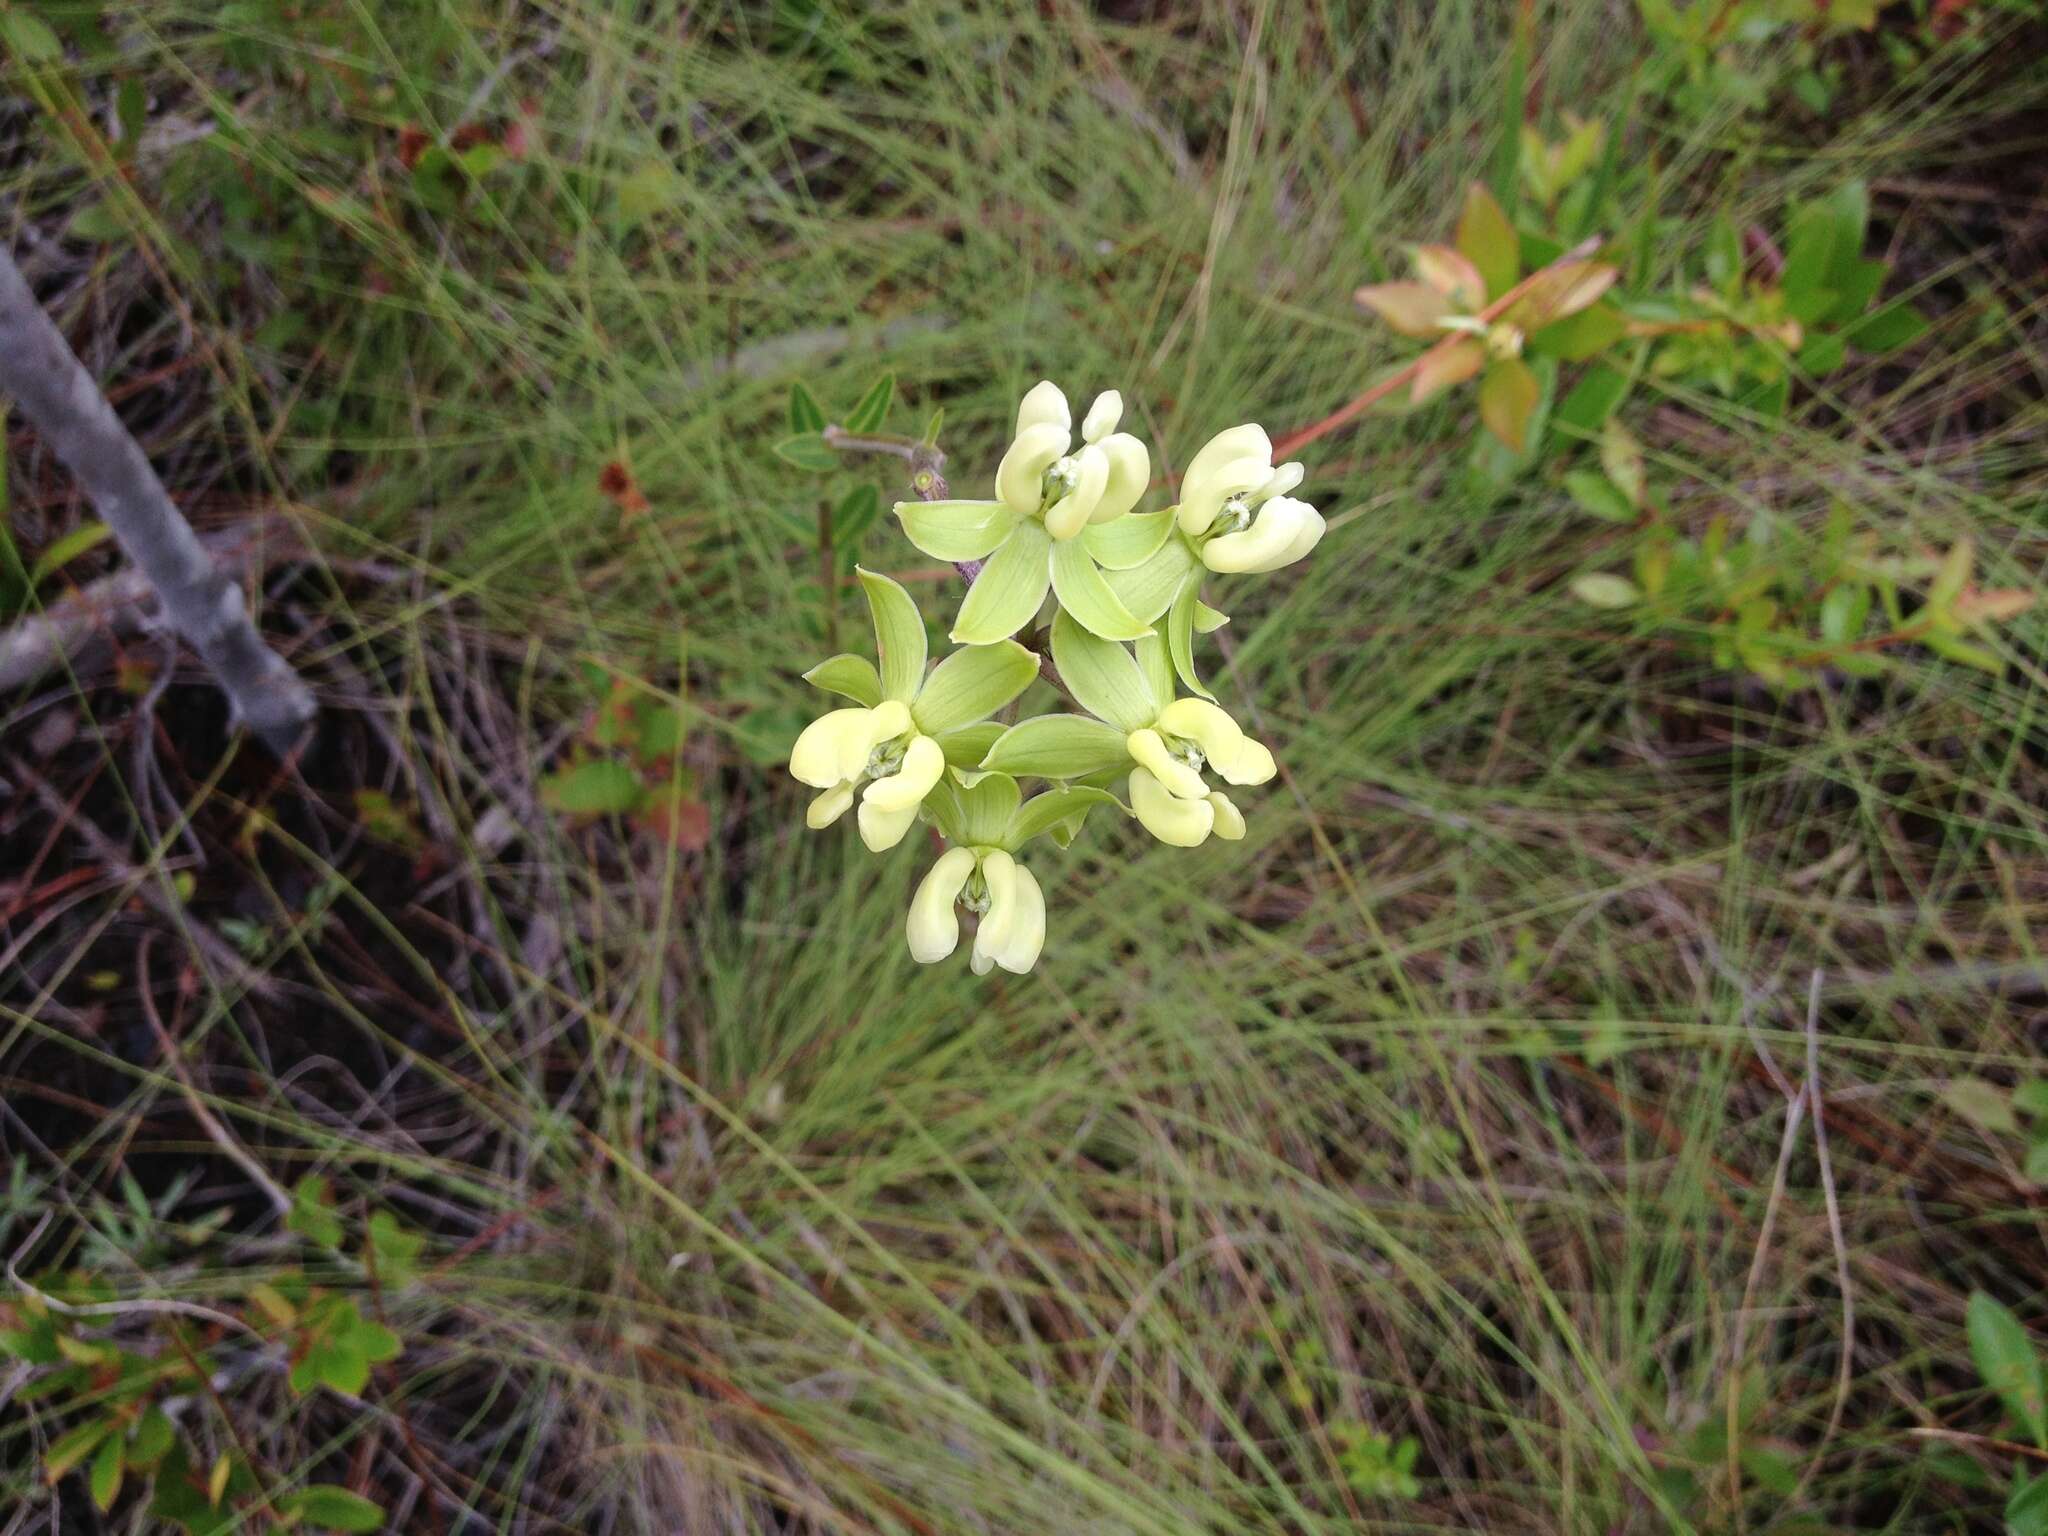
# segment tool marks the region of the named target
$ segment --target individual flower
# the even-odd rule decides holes
[[[1204,779],[1206,769],[1235,787],[1268,782],[1278,770],[1270,750],[1246,734],[1222,707],[1201,698],[1173,698],[1174,669],[1160,637],[1139,642],[1138,654],[1091,635],[1061,616],[1052,627],[1052,653],[1061,682],[1089,716],[1049,715],[1026,720],[1004,732],[983,760],[983,769],[1073,780],[1128,771],[1131,811],[1153,836],[1176,846],[1194,847],[1213,834],[1231,840],[1244,836],[1244,817],[1227,795]]]
[[[1053,788],[1023,801],[1015,778],[1002,772],[947,773],[926,807],[940,834],[953,843],[918,885],[906,923],[906,936],[913,959],[930,964],[949,956],[959,944],[961,908],[979,917],[969,963],[978,976],[997,966],[1022,975],[1034,966],[1046,937],[1046,907],[1037,880],[1015,855],[1033,838],[1047,833],[1063,845],[1069,842],[1095,805],[1118,803],[1103,789],[1081,786]]]
[[[1019,695],[1037,675],[1037,656],[1013,642],[959,651],[926,674],[927,648],[924,622],[908,592],[887,577],[860,571],[874,621],[880,667],[850,653],[832,658],[805,675],[816,686],[852,699],[856,707],[836,709],[813,721],[797,738],[788,764],[793,778],[821,791],[807,809],[806,824],[815,830],[835,823],[859,799],[858,828],[864,844],[877,853],[899,844],[946,771],[950,757],[971,765],[985,752],[989,736],[972,728]]]
[[[1181,532],[1190,539],[1203,565],[1219,574],[1273,571],[1307,556],[1325,531],[1325,521],[1312,506],[1289,495],[1301,482],[1306,471],[1297,461],[1273,466],[1271,441],[1262,427],[1248,423],[1216,435],[1195,455],[1183,477],[1176,519]]]
[[[1011,637],[1037,614],[1049,589],[1057,592],[1061,606],[1105,639],[1134,639],[1150,630],[1116,599],[1080,533],[1121,519],[1141,498],[1150,480],[1150,455],[1136,436],[1116,430],[1122,415],[1122,397],[1114,390],[1098,395],[1081,423],[1081,447],[1073,448],[1072,417],[1065,395],[1048,380],[1027,392],[1018,409],[1013,440],[997,468],[996,499],[899,502],[893,508],[912,543],[929,556],[958,563],[982,561],[950,637],[958,644],[983,645]]]

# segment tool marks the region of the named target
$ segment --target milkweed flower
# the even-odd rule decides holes
[[[1041,889],[1029,870],[1003,849],[955,847],[942,854],[916,889],[906,922],[906,938],[912,958],[922,964],[932,964],[953,954],[960,939],[960,908],[980,915],[969,959],[973,974],[985,975],[996,965],[1019,975],[1031,971],[1041,953],[1046,931],[1046,911]]]
[[[1300,485],[1306,471],[1297,461],[1273,466],[1273,447],[1263,427],[1247,423],[1216,435],[1195,455],[1183,477],[1177,516],[1179,528],[1195,543],[1203,565],[1218,573],[1258,573],[1279,569],[1306,556],[1322,538],[1326,522],[1313,506],[1288,494]]]
[[[894,511],[911,542],[928,555],[953,562],[982,561],[950,636],[957,644],[982,645],[1011,637],[1037,614],[1049,590],[1055,591],[1063,608],[1104,639],[1133,639],[1150,632],[1148,624],[1133,617],[1112,591],[1080,535],[1085,529],[1114,521],[1130,511],[1144,493],[1150,480],[1150,454],[1136,436],[1118,430],[1124,403],[1114,389],[1097,395],[1081,423],[1081,447],[1074,449],[1072,415],[1066,396],[1050,381],[1040,381],[1020,401],[1011,443],[996,471],[996,499],[895,503]]]
[[[1130,777],[1131,807],[1141,824],[1159,840],[1175,846],[1196,847],[1212,834],[1232,841],[1245,836],[1245,818],[1225,793],[1210,788],[1201,771],[1207,766],[1232,785],[1258,785],[1273,779],[1278,767],[1269,749],[1244,733],[1226,711],[1210,701],[1191,697],[1174,700],[1161,709],[1153,723],[1130,731],[1125,744],[1134,764]]]

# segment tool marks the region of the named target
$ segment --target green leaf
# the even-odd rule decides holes
[[[1135,618],[1150,625],[1167,611],[1189,574],[1202,569],[1186,538],[1169,537],[1151,558],[1133,569],[1107,572],[1105,580],[1125,609]]]
[[[1541,399],[1541,383],[1528,365],[1517,358],[1498,359],[1487,369],[1479,390],[1478,403],[1482,419],[1495,438],[1516,453],[1526,450],[1529,422]]]
[[[1112,642],[1134,640],[1152,632],[1149,623],[1134,616],[1118,597],[1081,538],[1054,542],[1051,553],[1051,582],[1061,608],[1087,631]]]
[[[374,1363],[383,1363],[399,1357],[403,1351],[402,1341],[394,1331],[384,1324],[369,1320],[360,1320],[349,1334],[349,1347],[360,1352],[365,1360]]]
[[[1631,607],[1640,601],[1642,594],[1633,582],[1621,576],[1605,573],[1585,573],[1573,579],[1570,590],[1580,601],[1597,608],[1615,610]]]
[[[1497,298],[1513,285],[1519,273],[1520,241],[1505,211],[1483,184],[1474,181],[1468,189],[1455,236],[1456,248],[1476,266],[1485,282],[1489,299]]]
[[[1105,523],[1088,527],[1080,536],[1099,565],[1109,570],[1128,570],[1142,565],[1155,554],[1173,530],[1175,515],[1172,509],[1151,513],[1129,513]]]
[[[570,815],[625,814],[637,808],[645,793],[644,785],[630,765],[607,759],[595,759],[546,775],[541,782],[542,803],[557,812]]]
[[[801,380],[792,384],[788,404],[788,421],[790,432],[796,435],[820,434],[828,423],[824,412],[807,386]]]
[[[1838,370],[1846,360],[1847,348],[1845,336],[1838,332],[1815,331],[1810,333],[1796,356],[1799,367],[1811,377],[1823,377]]]
[[[2036,1185],[2048,1185],[2048,1139],[2036,1139],[2029,1142],[2025,1156],[2024,1169],[2026,1177]]]
[[[1827,198],[1823,206],[1832,224],[1833,257],[1826,278],[1829,287],[1839,292],[1847,283],[1856,279],[1867,231],[1869,208],[1868,189],[1861,180],[1851,180],[1840,187]]]
[[[823,691],[847,698],[865,707],[873,708],[883,700],[881,680],[875,665],[864,657],[841,652],[803,673],[804,680]]]
[[[168,1451],[175,1436],[175,1428],[168,1416],[158,1407],[153,1405],[144,1413],[136,1428],[126,1456],[127,1464],[142,1469],[150,1469]]]
[[[1896,300],[1847,328],[1843,334],[1849,345],[1867,352],[1882,353],[1898,349],[1918,339],[1928,328],[1928,322],[1905,300]]]
[[[1627,373],[1597,363],[1585,372],[1556,409],[1553,419],[1557,428],[1568,436],[1591,438],[1630,392],[1632,381]]]
[[[1981,1378],[1998,1396],[2036,1445],[2048,1447],[2048,1397],[2042,1364],[2024,1327],[2009,1309],[1982,1291],[1973,1293],[1966,1308],[1966,1329],[1972,1357]]]
[[[48,546],[36,560],[29,573],[30,587],[40,586],[45,579],[69,563],[103,543],[111,537],[111,528],[97,520],[88,520]]]
[[[2015,1466],[2015,1483],[2004,1509],[2003,1516],[2007,1536],[2048,1536],[2048,1472],[2028,1479],[2023,1466]]]
[[[4,41],[8,51],[29,64],[49,63],[62,58],[62,45],[56,33],[41,19],[17,7],[0,12],[0,41]]]
[[[1827,208],[1809,208],[1796,219],[1786,248],[1785,262],[1780,280],[1787,313],[1804,324],[1814,324],[1834,304],[1835,294],[1827,285],[1835,257],[1835,223]]]
[[[2048,1117],[2048,1078],[2032,1077],[2016,1086],[2011,1097],[2015,1108],[2030,1117]]]
[[[308,1352],[314,1380],[348,1396],[359,1396],[368,1383],[370,1372],[368,1358],[351,1336],[327,1339]]]
[[[913,598],[901,585],[884,575],[857,568],[872,613],[883,699],[911,703],[924,683],[928,653],[926,626]]]
[[[94,1505],[103,1513],[109,1511],[119,1492],[123,1479],[125,1444],[122,1436],[115,1434],[104,1439],[93,1461],[89,1477],[89,1490]]]
[[[1870,609],[1870,592],[1868,587],[1855,583],[1845,583],[1831,588],[1822,602],[1820,613],[1820,629],[1823,640],[1831,645],[1848,645],[1860,638]]]
[[[1196,611],[1200,606],[1197,595],[1200,587],[1200,574],[1197,570],[1186,577],[1167,614],[1167,634],[1169,655],[1176,673],[1187,688],[1200,697],[1213,700],[1214,695],[1199,678],[1193,655],[1193,638]]]
[[[818,433],[805,433],[785,438],[774,445],[773,451],[777,457],[801,469],[814,472],[829,472],[838,468],[840,461],[838,455]]]
[[[1600,461],[1607,478],[1623,495],[1631,507],[1642,507],[1646,493],[1646,476],[1643,452],[1639,442],[1620,421],[1610,418],[1603,426],[1599,450]]]
[[[1876,260],[1858,260],[1830,280],[1837,299],[1823,318],[1824,323],[1846,324],[1861,316],[1880,290],[1889,271],[1888,263]]]
[[[1059,613],[1050,631],[1053,663],[1069,694],[1089,713],[1127,732],[1152,724],[1163,702],[1155,697],[1141,668],[1126,647],[1088,632],[1067,612]]]
[[[1595,303],[1587,308],[1547,325],[1529,336],[1527,346],[1532,353],[1574,362],[1586,360],[1610,348],[1627,335],[1627,321],[1618,309],[1607,303]]]
[[[1032,839],[1089,812],[1097,805],[1112,804],[1123,810],[1122,803],[1106,790],[1084,786],[1047,789],[1024,803],[1011,819],[1000,845],[1014,853]]]
[[[65,232],[67,237],[82,242],[102,244],[126,244],[132,238],[130,229],[117,212],[104,200],[85,205],[75,212],[68,221]]]
[[[1623,524],[1632,523],[1636,517],[1636,510],[1617,486],[1603,475],[1589,471],[1569,471],[1564,478],[1565,487],[1576,503],[1585,511],[1606,521]]]
[[[981,767],[1014,775],[1077,780],[1090,774],[1128,766],[1127,733],[1100,721],[1079,715],[1057,714],[1034,717],[1010,728],[987,753]]]
[[[913,501],[896,503],[893,509],[911,543],[924,553],[936,559],[954,562],[985,559],[998,548],[1018,524],[1018,514],[999,501],[948,500],[931,502]]]
[[[1038,655],[1010,639],[989,645],[965,648],[944,659],[930,674],[912,702],[912,714],[921,732],[935,736],[987,718],[1024,692],[1038,675]]]
[[[1928,648],[1945,659],[1975,668],[1992,676],[2002,676],[2006,667],[2003,659],[1988,649],[1959,639],[1953,635],[1935,632],[1924,637]]]
[[[1049,549],[1052,542],[1041,524],[1029,519],[1017,521],[1010,535],[989,558],[964,599],[951,634],[952,641],[963,644],[986,644],[1012,636],[1036,615],[1050,586]]]
[[[843,551],[854,547],[880,514],[879,494],[873,484],[864,484],[856,487],[840,500],[833,513],[831,523],[834,544]]]
[[[327,1248],[338,1248],[342,1242],[343,1228],[333,1209],[328,1182],[325,1177],[317,1174],[306,1174],[295,1184],[292,1194],[292,1206],[285,1223],[287,1229]]]
[[[642,162],[620,180],[615,193],[617,215],[627,230],[632,230],[679,200],[683,182],[672,165],[665,160],[651,159]]]
[[[894,396],[895,378],[893,371],[884,374],[867,390],[849,413],[844,423],[845,428],[852,432],[870,432],[879,427],[887,417]]]
[[[949,766],[969,770],[978,768],[995,743],[1008,728],[999,722],[988,721],[937,734],[935,738],[939,743]]]
[[[285,1509],[307,1525],[327,1530],[356,1533],[373,1533],[381,1530],[386,1522],[383,1507],[368,1499],[335,1485],[314,1484],[283,1500]]]
[[[47,1482],[54,1484],[76,1467],[118,1428],[118,1421],[109,1416],[89,1420],[72,1428],[53,1442],[44,1456],[44,1474]]]

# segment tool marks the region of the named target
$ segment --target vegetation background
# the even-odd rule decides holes
[[[1052,930],[1029,978],[912,964],[899,922],[925,853],[806,833],[780,754],[816,705],[798,674],[862,635],[853,554],[948,609],[958,589],[875,512],[902,493],[885,461],[811,475],[774,457],[794,381],[840,412],[889,369],[902,431],[939,409],[955,486],[977,493],[1029,383],[1117,389],[1167,472],[1219,427],[1315,423],[1407,354],[1350,299],[1449,228],[1469,182],[1515,165],[1511,125],[1599,120],[1625,149],[1617,195],[1652,289],[1683,284],[1718,216],[1769,227],[1788,200],[1868,184],[1869,248],[1933,324],[1907,348],[1796,389],[1783,418],[1649,381],[1628,409],[1683,522],[1725,510],[1809,538],[1838,503],[1899,548],[1973,541],[1988,584],[2036,588],[2047,547],[2043,21],[2029,5],[1892,5],[1851,26],[1764,26],[1709,40],[1709,87],[1655,8],[1611,0],[1061,0],[1009,5],[950,0],[0,0],[0,232],[202,529],[237,530],[272,635],[322,695],[323,737],[294,772],[229,743],[213,692],[156,639],[129,634],[0,699],[0,1243],[19,1328],[25,1275],[88,1270],[103,1307],[77,1337],[151,1360],[202,1343],[221,1368],[171,1414],[192,1467],[235,1465],[216,1525],[269,1530],[302,1484],[351,1489],[396,1530],[654,1532],[1994,1531],[2029,1435],[1972,1366],[1964,1303],[1981,1290],[2043,1324],[2042,1192],[2028,1137],[2048,985],[2048,690],[2039,607],[2000,629],[1990,671],[1899,648],[1879,677],[1776,692],[1662,629],[1575,602],[1570,578],[1625,558],[1627,529],[1585,518],[1551,473],[1476,474],[1470,396],[1375,413],[1303,453],[1331,532],[1308,563],[1232,592],[1211,682],[1285,764],[1240,843],[1174,851],[1103,819],[1041,874]],[[149,1529],[147,1476],[50,1475],[52,1446],[120,1383],[84,1364],[75,1399],[27,1396],[33,1364],[0,1362],[0,1532]],[[30,612],[115,567],[67,480],[17,423],[6,432],[5,599]],[[309,1282],[353,1297],[403,1344],[348,1391],[287,1380],[307,1346],[162,1309],[167,1301],[243,1316]],[[399,1276],[358,1247],[377,1214],[427,1241]],[[339,1225],[274,1219],[306,1174],[327,1179]]]

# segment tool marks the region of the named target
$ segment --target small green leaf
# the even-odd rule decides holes
[[[932,502],[913,501],[896,503],[893,509],[912,545],[935,559],[956,562],[985,559],[1013,532],[1019,516],[1000,501],[949,500]]]
[[[399,1288],[410,1284],[417,1275],[417,1262],[425,1242],[424,1236],[406,1231],[391,1212],[379,1210],[371,1215],[366,1227],[368,1253],[374,1264],[379,1284],[387,1288]]]
[[[1631,380],[1628,374],[1600,363],[1587,369],[1556,409],[1553,419],[1558,429],[1568,436],[1591,438],[1630,392]]]
[[[1570,590],[1580,601],[1597,608],[1613,610],[1623,609],[1633,606],[1641,600],[1641,593],[1634,583],[1621,576],[1605,573],[1585,573],[1573,579]]]
[[[785,438],[774,445],[773,450],[776,456],[798,468],[814,472],[829,472],[838,468],[840,463],[838,455],[818,433],[805,433]]]
[[[1032,839],[1089,812],[1097,805],[1112,804],[1123,810],[1122,803],[1106,790],[1083,786],[1047,789],[1026,801],[1009,822],[999,845],[1014,853]]]
[[[1870,609],[1870,590],[1859,583],[1844,583],[1829,590],[1821,605],[1820,629],[1823,640],[1832,645],[1845,645],[1853,643],[1860,638]]]
[[[803,674],[804,680],[821,690],[847,698],[865,707],[873,708],[883,700],[881,681],[875,665],[864,657],[842,652],[819,664]]]
[[[2007,1536],[2048,1536],[2048,1472],[2028,1478],[2023,1466],[2015,1466],[2015,1483],[2004,1509],[2003,1516]]]
[[[403,1352],[402,1341],[394,1331],[385,1325],[374,1321],[363,1320],[350,1332],[349,1347],[359,1352],[365,1360],[374,1363],[384,1363],[396,1358]]]
[[[1835,259],[1835,223],[1826,208],[1812,208],[1798,216],[1789,239],[1780,283],[1787,313],[1804,324],[1817,322],[1834,303],[1834,291],[1826,285]]]
[[[1106,523],[1087,527],[1080,536],[1099,565],[1110,570],[1126,570],[1138,567],[1154,556],[1173,530],[1175,515],[1171,509],[1150,513],[1130,513]]]
[[[1569,471],[1564,478],[1565,487],[1576,503],[1585,511],[1594,516],[1610,522],[1626,524],[1635,521],[1636,511],[1622,491],[1603,475],[1589,471]]]
[[[19,8],[0,11],[0,41],[4,41],[9,51],[30,64],[50,63],[62,57],[62,45],[56,33],[41,19]]]
[[[1838,370],[1846,360],[1847,351],[1846,340],[1843,333],[1816,331],[1810,333],[1796,356],[1799,368],[1812,377],[1824,377]]]
[[[2048,1397],[2042,1364],[2024,1327],[2009,1309],[1982,1291],[1973,1293],[1966,1308],[1966,1329],[1972,1358],[1982,1379],[1998,1396],[2036,1445],[2048,1447]]]
[[[595,759],[546,775],[540,783],[543,803],[557,812],[572,815],[625,814],[639,807],[646,789],[635,771],[628,764],[606,759]]]
[[[1497,298],[1513,286],[1519,273],[1519,238],[1500,204],[1482,183],[1473,182],[1468,190],[1456,231],[1455,246],[1475,265],[1484,280],[1489,298]]]
[[[1866,352],[1883,353],[1903,347],[1918,339],[1928,328],[1928,322],[1905,300],[1896,300],[1849,327],[1843,334],[1849,345]]]
[[[126,1456],[127,1464],[145,1470],[152,1468],[169,1449],[175,1436],[175,1428],[168,1416],[153,1404],[144,1414],[137,1425]]]
[[[654,215],[673,205],[680,197],[682,182],[674,167],[665,160],[651,159],[643,162],[621,179],[616,190],[616,209],[619,218],[627,230],[635,229]]]
[[[307,1525],[326,1530],[355,1533],[373,1533],[381,1530],[385,1523],[385,1513],[381,1506],[368,1499],[335,1485],[315,1484],[297,1492],[284,1501],[286,1509]]]
[[[292,1194],[292,1206],[285,1223],[287,1229],[327,1248],[338,1248],[342,1242],[343,1228],[333,1209],[328,1182],[324,1176],[307,1173],[295,1184]]]
[[[792,384],[788,402],[788,423],[791,434],[801,436],[821,433],[828,423],[827,418],[808,387],[801,380]]]
[[[989,751],[980,766],[1013,775],[1075,780],[1097,772],[1126,767],[1130,762],[1126,741],[1127,733],[1095,719],[1077,715],[1057,714],[1034,717],[1008,729]]]
[[[1482,420],[1497,439],[1517,454],[1526,450],[1529,421],[1542,397],[1541,383],[1528,365],[1517,358],[1498,359],[1487,369],[1480,388],[1478,401]]]
[[[2013,1091],[2012,1102],[2015,1108],[2030,1117],[2037,1118],[2048,1117],[2048,1078],[2032,1077],[2019,1084]]]
[[[912,714],[921,732],[936,736],[989,717],[1021,694],[1038,675],[1038,655],[1013,641],[1007,640],[988,645],[965,648],[944,659],[930,674],[912,702]]]
[[[1618,309],[1608,303],[1597,303],[1543,327],[1529,336],[1527,346],[1532,353],[1574,362],[1583,361],[1604,352],[1627,335],[1627,321]]]
[[[99,520],[88,520],[47,547],[38,558],[30,570],[29,581],[32,587],[40,585],[46,578],[74,560],[111,538],[111,529]]]
[[[1052,658],[1059,677],[1072,697],[1089,713],[1127,732],[1152,724],[1164,701],[1156,698],[1136,660],[1123,645],[1101,638],[1081,626],[1070,613],[1062,612],[1054,620],[1051,636]]]
[[[882,375],[863,395],[847,416],[843,424],[848,431],[860,433],[870,432],[879,427],[887,417],[894,396],[895,378],[893,371]]]
[[[2029,1180],[2038,1185],[2048,1185],[2048,1139],[2036,1139],[2029,1142],[2025,1156],[2024,1171]]]
[[[915,602],[902,586],[886,576],[858,568],[857,572],[869,604],[875,632],[883,699],[910,703],[924,682],[928,654],[926,626]]]
[[[73,1428],[52,1442],[44,1458],[44,1474],[47,1482],[54,1484],[80,1464],[105,1440],[117,1430],[118,1422],[109,1416],[89,1420]]]
[[[103,1514],[109,1510],[117,1497],[123,1480],[125,1443],[121,1435],[113,1434],[104,1440],[93,1460],[89,1478],[89,1491],[94,1504]]]
[[[1051,542],[1042,525],[1032,520],[1017,521],[1011,533],[992,554],[964,598],[951,635],[955,643],[975,645],[992,643],[1015,634],[1039,611],[1050,585],[1049,551]]]

